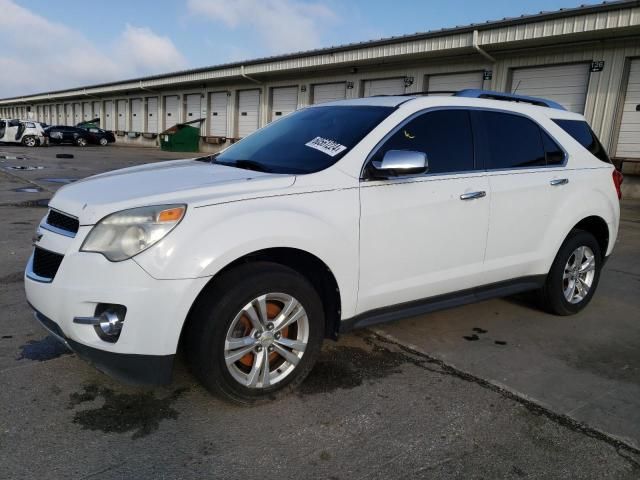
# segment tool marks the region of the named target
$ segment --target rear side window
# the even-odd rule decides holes
[[[522,116],[499,112],[483,111],[479,113],[478,125],[481,130],[479,134],[484,144],[480,146],[480,150],[484,155],[485,169],[509,169],[525,167],[545,166],[547,163],[546,154],[540,127],[534,122]]]
[[[428,173],[451,173],[474,170],[475,169],[471,123],[468,111],[456,109],[457,110],[441,110],[425,113],[409,121],[390,137],[375,154],[371,160],[380,162],[388,150],[400,150],[417,151],[426,153],[429,165]]]
[[[554,119],[553,121],[585,148],[597,158],[606,163],[611,163],[607,153],[595,134],[588,125],[586,121],[576,120],[566,120]]]

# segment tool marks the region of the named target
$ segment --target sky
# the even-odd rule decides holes
[[[115,0],[90,2],[77,0],[0,0],[0,98],[81,86],[154,74],[252,59],[261,57],[456,26],[601,2],[586,0],[406,0],[402,2],[385,0],[159,0]]]

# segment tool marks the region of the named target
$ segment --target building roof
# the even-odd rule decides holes
[[[564,8],[554,11],[542,11],[536,14],[529,14],[472,24],[346,44],[273,56],[263,57],[244,61],[221,64],[103,83],[0,99],[1,104],[46,100],[52,97],[65,97],[78,96],[89,93],[97,94],[125,90],[129,88],[159,86],[169,83],[181,83],[190,81],[211,80],[263,73],[275,71],[279,68],[259,69],[260,65],[294,65],[288,68],[300,68],[327,64],[322,62],[314,62],[310,60],[314,58],[380,47],[424,41],[438,40],[443,37],[454,37],[453,41],[441,42],[443,48],[462,48],[471,46],[470,42],[460,36],[477,31],[480,35],[478,43],[482,45],[496,44],[495,35],[486,35],[486,39],[481,33],[534,23],[623,10],[630,11],[628,18],[611,22],[586,22],[582,27],[573,25],[548,35],[543,32],[542,36],[562,35],[614,28],[621,28],[640,25],[640,0],[618,0],[604,2],[593,5],[583,5],[573,8]],[[304,58],[305,62],[290,62]]]

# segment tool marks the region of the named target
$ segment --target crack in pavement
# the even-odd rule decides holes
[[[640,471],[640,457],[637,461],[633,456],[640,456],[640,449],[635,446],[595,428],[574,419],[564,414],[557,413],[516,392],[507,389],[501,386],[451,365],[442,360],[420,351],[415,347],[404,345],[392,336],[377,330],[369,330],[378,342],[390,344],[401,350],[407,357],[407,361],[418,367],[432,372],[455,377],[493,391],[506,398],[518,403],[534,414],[542,416],[558,424],[575,432],[606,443],[613,447],[620,456],[630,463],[633,469]],[[378,348],[383,348],[372,340],[364,338],[366,342]],[[437,365],[439,369],[429,368],[425,364]],[[418,357],[425,360],[419,360],[414,357]]]

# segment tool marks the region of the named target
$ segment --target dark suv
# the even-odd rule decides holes
[[[45,136],[48,137],[51,144],[74,144],[78,146],[85,146],[89,144],[97,144],[105,146],[109,143],[115,142],[115,137],[112,132],[106,131],[96,127],[80,128],[82,127],[62,126],[51,126],[45,129]]]

